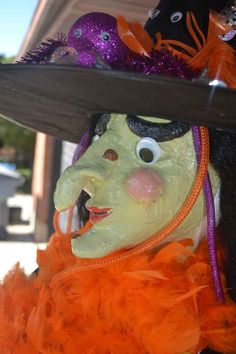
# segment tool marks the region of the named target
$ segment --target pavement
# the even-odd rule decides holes
[[[34,239],[34,230],[33,199],[32,195],[16,194],[6,200],[5,207],[7,212],[6,215],[7,216],[5,225],[0,223],[0,283],[8,272],[18,261],[21,267],[25,270],[26,274],[30,274],[37,268],[36,257],[37,248],[43,249],[46,247],[46,243],[36,243]],[[9,224],[10,220],[10,214],[9,212],[10,208],[20,209],[20,215],[16,214],[14,220],[15,223]],[[19,217],[18,221],[17,215]]]

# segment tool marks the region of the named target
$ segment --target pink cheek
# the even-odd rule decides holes
[[[149,169],[141,168],[132,172],[128,177],[125,183],[125,186],[129,196],[138,202],[152,202],[156,200],[162,192],[164,185],[164,183],[160,176],[154,171]]]

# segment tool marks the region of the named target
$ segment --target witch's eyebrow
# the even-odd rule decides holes
[[[169,141],[182,136],[188,132],[190,128],[189,124],[181,122],[176,122],[172,121],[168,123],[153,122],[145,120],[141,118],[134,115],[127,115],[126,121],[129,128],[135,135],[142,137],[148,137],[152,138],[158,142]]]
[[[107,128],[107,125],[111,118],[111,114],[107,113],[105,113],[101,115],[98,120],[95,128],[95,134],[99,135],[100,136],[104,134]]]

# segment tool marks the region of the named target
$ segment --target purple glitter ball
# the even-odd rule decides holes
[[[129,50],[121,40],[119,37],[117,29],[117,22],[115,18],[105,13],[89,13],[78,19],[73,25],[69,31],[67,41],[68,46],[75,48],[78,54],[77,60],[77,64],[90,67],[96,65],[97,59],[102,60],[107,64],[110,65],[117,61],[122,59],[127,56]]]

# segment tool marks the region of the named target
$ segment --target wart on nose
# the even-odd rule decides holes
[[[116,151],[112,149],[108,149],[104,152],[103,157],[106,159],[112,161],[116,161],[118,159],[118,155]]]

